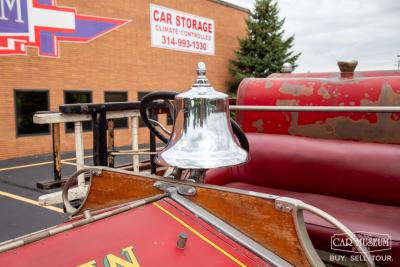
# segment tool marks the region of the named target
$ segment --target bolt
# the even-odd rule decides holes
[[[187,193],[191,195],[194,194],[196,192],[194,188],[189,188],[187,192],[189,192]]]
[[[89,210],[85,210],[83,214],[84,214],[84,218],[87,219],[91,219],[92,218],[91,211]]]
[[[286,206],[285,211],[290,213],[293,209],[291,208],[293,207],[287,207]]]
[[[178,237],[177,246],[179,249],[183,249],[185,248],[188,237],[185,233],[180,233]]]

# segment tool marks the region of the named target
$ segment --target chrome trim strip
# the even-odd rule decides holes
[[[138,207],[157,201],[163,198],[168,196],[168,193],[164,193],[158,195],[131,202],[121,207],[102,213],[90,216],[87,218],[72,222],[69,224],[58,226],[52,227],[30,234],[14,239],[0,243],[0,253],[12,249],[49,237],[65,231],[73,229],[102,219],[107,218]]]

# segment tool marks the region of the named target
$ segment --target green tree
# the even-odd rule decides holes
[[[279,19],[279,9],[276,1],[270,0],[256,0],[255,7],[246,21],[248,29],[247,28],[248,35],[243,39],[239,39],[240,49],[236,52],[236,59],[230,61],[229,69],[233,79],[227,83],[231,93],[235,93],[240,82],[247,77],[265,77],[274,72],[280,72],[284,63],[290,63],[293,67],[293,69],[297,67],[296,62],[301,53],[296,54],[291,50],[294,42],[294,35],[285,39],[283,27],[285,19]]]

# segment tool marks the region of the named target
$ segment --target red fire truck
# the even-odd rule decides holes
[[[199,64],[197,79],[191,90],[180,94],[162,92],[146,95],[141,105],[142,119],[154,134],[167,143],[155,158],[158,166],[156,175],[99,167],[84,169],[72,175],[63,188],[64,205],[72,218],[63,224],[0,244],[0,266],[254,266],[400,266],[400,163],[400,72],[390,71],[354,72],[355,62],[342,62],[340,73],[274,74],[266,78],[246,79],[241,83],[238,93],[237,105],[229,107],[236,113],[238,125],[230,120],[227,95],[214,91],[206,78],[204,64]],[[146,111],[149,103],[161,99],[172,105],[174,127],[170,135],[161,132],[163,126],[149,117]],[[91,174],[89,191],[79,207],[73,207],[68,199],[68,190],[81,173]]]

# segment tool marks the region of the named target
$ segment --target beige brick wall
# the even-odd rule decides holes
[[[0,56],[0,120],[3,125],[0,134],[0,159],[47,153],[52,152],[51,134],[38,136],[16,137],[13,89],[49,89],[50,109],[56,111],[59,105],[64,104],[64,90],[92,90],[92,102],[104,102],[104,91],[128,91],[128,101],[137,100],[137,91],[171,90],[180,91],[187,89],[193,83],[195,76],[194,70],[198,61],[204,61],[208,68],[208,78],[217,90],[226,91],[226,82],[229,78],[228,69],[228,61],[234,57],[234,52],[238,46],[237,38],[245,34],[245,19],[248,13],[207,0],[110,0],[85,1],[57,0],[59,6],[75,7],[80,14],[118,18],[131,20],[131,22],[107,34],[88,43],[60,43],[60,59],[39,57],[35,48],[30,48],[27,56]],[[150,3],[156,4],[204,17],[214,19],[216,31],[215,36],[215,55],[213,56],[162,49],[152,48],[150,42],[150,30],[149,7]],[[66,134],[62,126],[62,151],[74,150],[74,138],[73,133]],[[116,130],[116,145],[126,145],[130,143],[130,130]],[[92,133],[84,133],[85,148],[91,148]],[[139,134],[141,143],[148,142],[147,129],[141,129]]]

